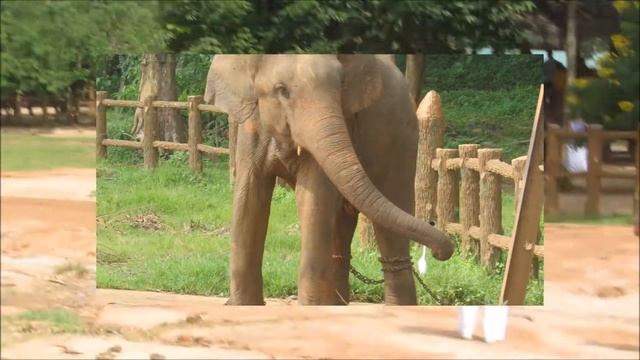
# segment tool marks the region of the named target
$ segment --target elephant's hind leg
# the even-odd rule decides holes
[[[350,266],[351,244],[357,223],[357,211],[351,205],[344,201],[344,207],[338,212],[336,216],[333,240],[333,248],[334,276],[336,287],[336,303],[342,305],[347,305],[350,300],[350,287],[349,278]]]

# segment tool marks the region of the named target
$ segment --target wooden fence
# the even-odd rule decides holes
[[[603,160],[603,150],[606,144],[614,140],[627,140],[634,141],[638,144],[639,135],[637,131],[604,131],[601,125],[589,125],[586,132],[577,132],[562,128],[554,124],[550,124],[546,132],[545,181],[545,211],[550,214],[558,212],[558,205],[559,191],[558,180],[567,177],[586,177],[586,191],[587,199],[585,203],[585,213],[589,215],[599,215],[599,208],[602,178],[622,178],[633,179],[638,177],[638,161],[637,146],[636,144],[635,166],[623,166],[606,164]],[[563,142],[569,139],[587,139],[588,163],[588,172],[574,173],[567,172],[562,165],[562,152]],[[638,182],[636,182],[636,194],[638,190]],[[639,206],[636,200],[635,209]]]
[[[417,111],[420,128],[420,133],[416,180],[416,216],[423,219],[436,219],[436,226],[447,234],[460,236],[463,250],[479,254],[479,261],[489,270],[494,269],[501,250],[506,250],[508,254],[500,302],[515,305],[523,304],[530,273],[537,275],[538,261],[544,257],[544,246],[538,244],[540,237],[539,221],[542,210],[544,185],[541,165],[543,159],[541,117],[544,92],[541,86],[529,147],[528,155],[512,159],[511,164],[501,161],[502,150],[493,148],[482,149],[476,144],[464,144],[455,149],[443,149],[445,123],[442,115],[440,98],[436,92],[429,92],[420,104]],[[504,235],[502,225],[502,179],[513,181],[515,209],[506,210],[515,214],[512,235]],[[455,216],[459,208],[459,221]],[[529,271],[533,262],[533,272]]]
[[[198,172],[202,171],[202,153],[217,155],[222,154],[229,154],[229,149],[210,146],[202,143],[201,112],[224,112],[212,105],[204,104],[202,96],[189,96],[187,102],[169,101],[156,101],[149,99],[142,101],[118,100],[107,99],[107,93],[103,91],[96,91],[96,153],[98,157],[106,158],[108,146],[124,147],[142,150],[144,159],[144,166],[148,169],[153,169],[157,167],[159,156],[159,149],[164,149],[176,151],[186,151],[189,155],[189,166],[191,170]],[[143,108],[143,136],[142,141],[107,139],[107,114],[105,110],[109,107]],[[178,143],[158,140],[159,129],[156,113],[156,108],[172,108],[188,110],[188,143]]]

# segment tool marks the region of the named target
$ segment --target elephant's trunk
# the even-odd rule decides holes
[[[398,207],[386,198],[375,186],[366,174],[356,154],[343,118],[339,116],[315,122],[317,125],[313,131],[305,131],[301,143],[314,157],[333,183],[348,201],[361,212],[374,222],[390,230],[424,245],[432,249],[434,257],[440,260],[446,260],[450,258],[453,252],[453,245],[445,234],[428,224],[412,216]]]

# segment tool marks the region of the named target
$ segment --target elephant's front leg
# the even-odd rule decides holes
[[[230,259],[230,298],[226,304],[233,305],[264,305],[262,270],[262,262],[272,196],[276,177],[265,173],[263,164],[257,164],[253,162],[257,157],[256,152],[266,151],[266,146],[249,133],[241,132],[239,136],[239,145],[237,149],[237,165],[234,189],[231,252]]]
[[[309,158],[303,160],[303,165],[298,169],[296,187],[296,198],[301,231],[302,245],[298,284],[298,300],[301,305],[332,305],[336,303],[336,289],[334,277],[332,253],[334,228],[336,215],[340,208],[340,194],[314,160],[307,154],[303,154]]]

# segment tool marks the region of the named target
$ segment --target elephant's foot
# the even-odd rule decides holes
[[[416,292],[412,269],[412,264],[410,258],[404,258],[396,257],[394,258],[380,259],[383,265],[385,284],[385,304],[390,305],[417,305],[417,301]]]
[[[252,299],[248,300],[240,300],[236,298],[232,297],[231,297],[225,302],[225,306],[229,305],[234,306],[238,305],[253,306],[263,306],[267,303],[263,300],[256,300]]]

